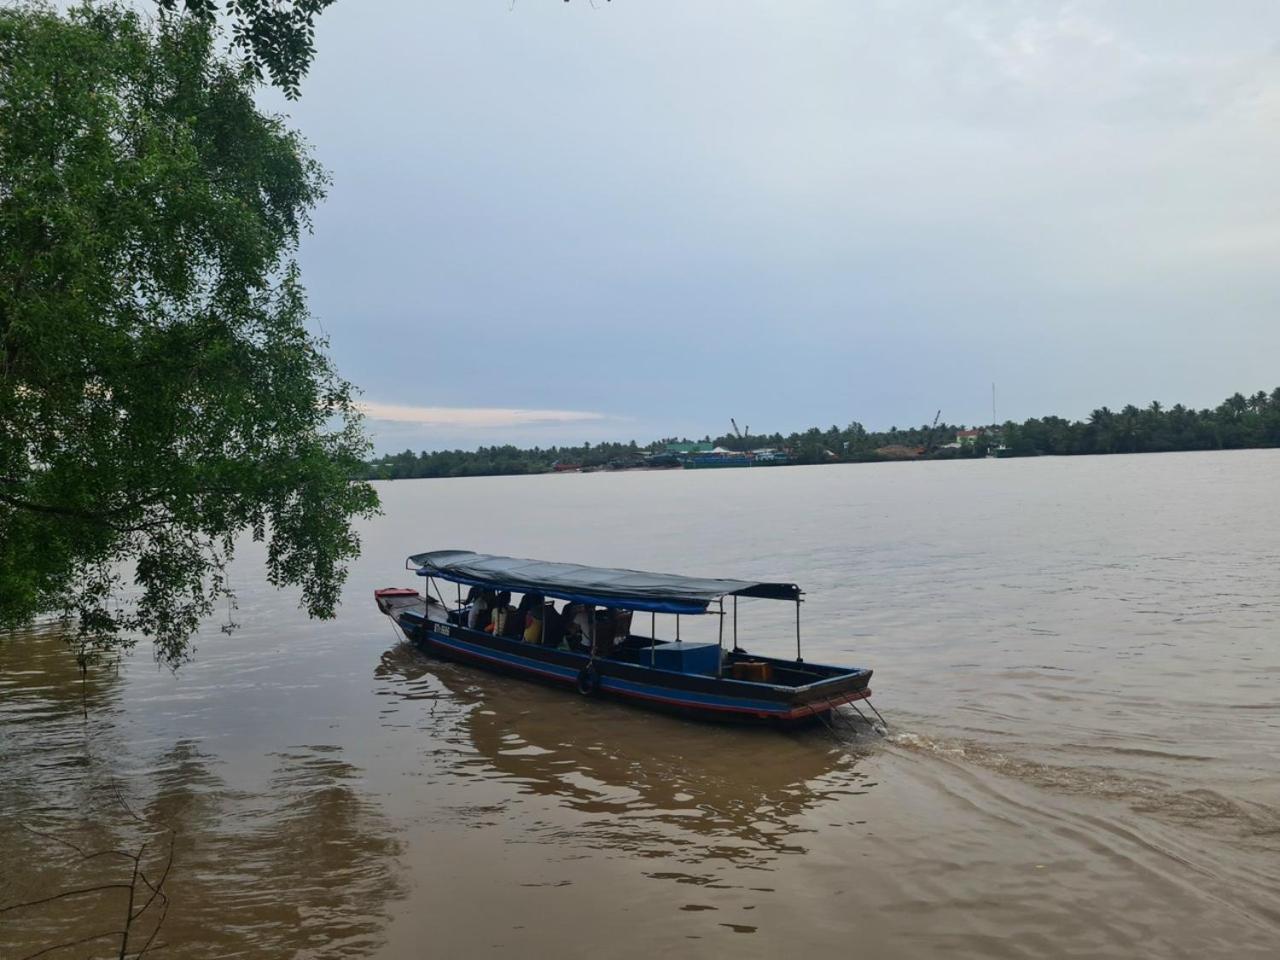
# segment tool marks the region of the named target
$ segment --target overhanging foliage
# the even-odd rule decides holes
[[[308,310],[292,255],[326,180],[297,134],[253,104],[254,80],[239,65],[218,56],[214,26],[196,17],[168,15],[152,25],[124,6],[86,5],[62,14],[40,5],[0,9],[0,626],[13,627],[50,613],[74,619],[83,652],[129,644],[139,634],[153,637],[159,658],[175,664],[187,656],[190,634],[225,591],[224,571],[238,534],[246,530],[268,543],[267,578],[275,585],[299,585],[312,616],[332,616],[348,560],[359,551],[350,520],[376,509],[376,497],[365,484],[349,482],[367,449],[351,393],[307,328]]]

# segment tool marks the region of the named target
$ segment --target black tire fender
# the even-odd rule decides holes
[[[579,693],[584,696],[589,696],[598,692],[600,684],[600,678],[598,672],[592,663],[582,668],[577,677],[576,686]]]

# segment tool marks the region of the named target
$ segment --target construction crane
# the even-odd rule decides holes
[[[735,418],[731,417],[731,423],[735,436],[741,441],[746,441],[749,437],[749,425],[745,428],[745,432],[738,429]]]
[[[936,444],[935,438],[937,425],[940,417],[941,412],[939,408],[936,414],[927,436],[925,446],[921,448],[920,456],[928,456],[933,450]]]

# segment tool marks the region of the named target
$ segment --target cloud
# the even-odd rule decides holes
[[[426,407],[366,401],[358,405],[367,418],[375,421],[412,424],[443,428],[506,428],[541,424],[574,423],[605,420],[605,414],[585,411],[539,409],[468,407]]]
[[[911,0],[614,4],[546,16],[527,5],[387,3],[389,18],[338,3],[320,19],[319,54],[302,100],[285,105],[336,179],[301,255],[313,310],[332,334],[333,356],[346,379],[393,398],[449,399],[460,408],[397,413],[369,404],[374,442],[427,447],[562,443],[724,432],[731,414],[763,431],[856,420],[875,427],[930,419],[939,404],[949,421],[980,422],[990,415],[990,382],[999,381],[1001,413],[1015,419],[1151,400],[1209,405],[1237,389],[1271,388],[1280,347],[1280,192],[1273,188],[1280,155],[1280,3],[1239,0],[1228,17],[1216,5],[1147,0]],[[424,86],[452,90],[425,114],[409,99]],[[417,56],[425,30],[433,38],[431,59]]]

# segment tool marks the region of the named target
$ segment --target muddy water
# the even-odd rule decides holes
[[[172,957],[651,956],[655,950],[768,957],[796,948],[872,951],[883,957],[1277,956],[1280,944],[1280,452],[399,482],[382,487],[386,515],[369,525],[339,620],[315,625],[296,611],[296,597],[259,586],[260,557],[247,549],[232,573],[240,607],[207,625],[194,663],[173,676],[139,653],[81,685],[54,631],[0,640],[0,905],[128,878],[128,861],[76,853],[148,843],[142,863],[154,879],[173,847],[168,913],[157,940]],[[857,728],[789,735],[694,725],[433,661],[400,643],[368,599],[373,587],[413,582],[400,566],[411,550],[453,547],[711,575],[793,579],[805,586],[806,656],[875,667],[876,700],[893,728],[885,741]],[[115,889],[0,914],[0,957],[118,928],[127,892]],[[792,643],[791,610],[756,601],[741,607],[743,644],[784,653]],[[108,938],[51,956],[115,955]],[[135,923],[134,948],[149,934],[156,907]]]

